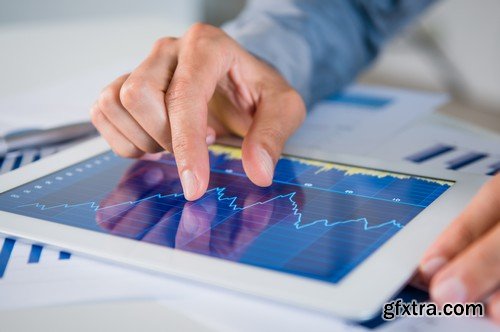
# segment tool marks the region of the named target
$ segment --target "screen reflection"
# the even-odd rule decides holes
[[[290,200],[275,198],[280,194],[271,189],[252,186],[251,190],[239,191],[236,196],[226,192],[227,178],[219,176],[212,176],[207,194],[200,200],[193,202],[186,201],[181,194],[182,190],[176,171],[171,165],[149,158],[136,162],[126,171],[116,187],[100,203],[95,215],[97,225],[112,234],[151,243],[232,260],[238,260],[247,247],[266,229],[284,218],[284,211],[290,211]],[[303,193],[299,188],[294,195],[294,201],[301,205],[303,201]],[[159,158],[169,158],[169,156],[163,156]],[[122,203],[129,200],[129,204]]]

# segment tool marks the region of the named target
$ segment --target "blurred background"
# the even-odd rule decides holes
[[[166,34],[181,34],[192,22],[203,21],[217,25],[236,16],[245,4],[245,0],[182,0],[144,0],[140,1],[108,0],[65,1],[61,0],[18,0],[14,1],[0,0],[0,42],[5,41],[0,59],[4,78],[13,75],[19,78],[8,82],[3,78],[0,88],[4,94],[44,83],[40,78],[34,79],[30,76],[33,66],[43,66],[50,78],[64,78],[68,73],[75,74],[97,64],[106,65],[106,57],[118,52],[130,54],[139,58],[146,53],[155,39]],[[484,127],[492,126],[491,121],[499,119],[488,114],[500,114],[500,21],[497,16],[500,11],[500,0],[444,0],[439,2],[411,28],[392,42],[377,62],[361,79],[365,82],[448,92],[455,102],[452,113],[463,113],[464,118],[474,118],[478,111],[482,114]],[[62,56],[71,56],[76,52],[86,54],[76,63],[60,62],[52,58],[55,51]],[[44,42],[51,36],[61,41],[60,46]],[[12,40],[22,40],[29,37],[29,44],[12,44]],[[17,49],[10,53],[7,47],[10,43]],[[80,38],[83,42],[74,44],[74,38]],[[92,39],[97,33],[99,39],[93,44]],[[64,45],[71,45],[70,50]]]

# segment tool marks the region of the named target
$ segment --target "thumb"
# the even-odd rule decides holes
[[[253,121],[245,138],[242,145],[242,153],[243,165],[245,172],[252,182],[259,186],[265,187],[271,185],[275,166],[281,154],[287,139],[291,136],[304,120],[305,116],[305,105],[300,95],[294,90],[288,88],[285,92],[275,93],[268,96],[263,96],[257,106]]]
[[[455,221],[442,233],[437,240],[427,251],[424,255],[419,268],[420,277],[425,281],[429,281],[437,272],[458,255],[466,248],[483,236],[487,232],[495,226],[500,219],[500,186],[500,175],[497,175],[487,182]]]

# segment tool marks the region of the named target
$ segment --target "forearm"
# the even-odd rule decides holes
[[[365,68],[372,62],[385,42],[425,9],[434,0],[402,0],[398,1],[376,0],[281,0],[271,1],[253,0],[236,20],[225,25],[224,29],[249,51],[274,66],[302,96],[307,104],[311,104],[343,87],[350,82]]]

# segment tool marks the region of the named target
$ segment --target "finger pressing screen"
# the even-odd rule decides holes
[[[183,43],[179,53],[178,64],[168,89],[166,97],[166,102],[172,136],[172,146],[186,200],[194,200],[200,197],[206,192],[209,178],[209,165],[208,150],[206,141],[207,133],[207,123],[208,103],[214,93],[216,86],[221,77],[227,73],[231,65],[231,50],[226,50],[217,43],[218,32],[213,32],[213,28],[195,25],[183,39]]]

